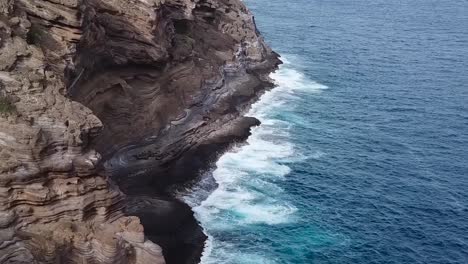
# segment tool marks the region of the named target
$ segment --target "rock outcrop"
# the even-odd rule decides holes
[[[192,179],[234,141],[247,138],[250,127],[258,124],[258,120],[242,116],[249,105],[266,89],[272,87],[268,74],[280,64],[277,55],[266,46],[256,29],[253,18],[240,0],[0,0],[0,263],[165,263],[194,263],[198,260],[205,238],[187,206],[171,198],[165,190],[168,186]]]
[[[63,75],[67,45],[66,30],[50,28],[47,32],[41,28],[43,24],[53,23],[42,17],[52,13],[52,3],[44,1],[49,6],[42,9],[42,13],[36,13],[42,1],[24,1],[6,2],[2,1],[0,19],[0,73],[1,97],[15,108],[0,114],[0,263],[164,263],[161,248],[144,237],[143,228],[138,218],[124,216],[124,197],[117,187],[106,177],[98,174],[96,169],[102,157],[91,147],[90,142],[102,128],[102,123],[89,109],[65,97],[66,87]],[[56,39],[57,46],[46,46],[47,42],[41,43],[43,39]]]

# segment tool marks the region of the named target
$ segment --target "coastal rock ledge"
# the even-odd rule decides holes
[[[192,180],[232,143],[246,139],[251,127],[260,124],[257,119],[242,116],[263,91],[274,86],[268,76],[280,63],[278,56],[267,47],[256,28],[253,17],[240,0],[0,0],[0,263],[198,263],[206,238],[188,206],[173,198],[167,188]]]

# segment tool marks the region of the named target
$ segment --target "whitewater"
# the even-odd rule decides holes
[[[192,207],[196,217],[203,227],[205,232],[209,237],[203,254],[201,263],[207,264],[214,263],[276,263],[274,259],[269,258],[267,252],[250,253],[240,251],[239,244],[224,240],[229,233],[258,228],[295,222],[297,208],[292,201],[283,199],[281,181],[287,181],[287,175],[291,172],[290,163],[302,161],[309,158],[296,149],[290,137],[290,132],[294,124],[294,105],[301,93],[316,93],[328,88],[309,79],[290,61],[282,57],[284,63],[279,70],[271,75],[276,85],[274,89],[266,92],[261,97],[251,108],[247,115],[261,120],[261,125],[252,129],[252,134],[248,139],[246,143],[235,146],[221,157],[216,164],[215,169],[207,175],[187,194],[182,198]],[[211,176],[215,181],[218,187],[212,192],[208,193],[212,185]]]

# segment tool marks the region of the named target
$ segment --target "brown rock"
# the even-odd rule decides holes
[[[0,263],[74,263],[78,261],[105,263],[164,263],[161,248],[145,240],[142,226],[138,224],[119,226],[118,222],[126,219],[123,212],[124,202],[122,193],[105,177],[97,174],[97,168],[102,156],[90,148],[90,140],[98,134],[102,127],[100,120],[86,107],[65,97],[65,87],[63,73],[66,64],[67,54],[74,46],[66,41],[68,35],[58,36],[65,28],[57,20],[70,25],[71,30],[80,25],[76,15],[78,11],[54,2],[40,1],[11,1],[6,9],[3,1],[0,16],[1,35],[0,56],[0,96],[15,99],[10,101],[14,106],[15,112],[0,116]],[[52,30],[45,32],[41,25],[52,25]],[[48,55],[52,55],[54,67],[50,67]],[[4,23],[4,18],[9,18],[9,24]],[[57,45],[48,46],[54,40]],[[27,32],[23,37],[18,32]],[[137,219],[131,221],[139,223]]]

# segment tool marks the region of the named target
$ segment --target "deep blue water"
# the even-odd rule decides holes
[[[468,263],[468,0],[320,0],[246,0],[266,41],[285,58],[286,64],[272,77],[278,82],[278,88],[264,95],[249,114],[257,117],[264,123],[255,130],[247,145],[235,148],[220,159],[213,174],[220,187],[200,204],[193,195],[185,198],[193,203],[196,214],[210,238],[203,259],[203,263],[427,263]]]

